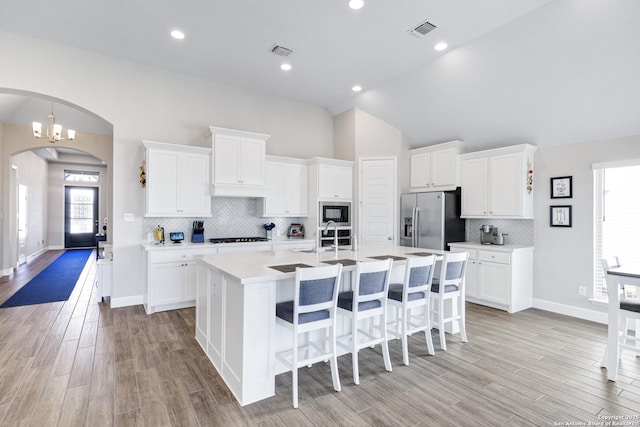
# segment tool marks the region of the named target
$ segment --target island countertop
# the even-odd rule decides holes
[[[336,253],[335,249],[314,253],[296,250],[284,250],[206,255],[199,259],[210,266],[238,279],[242,285],[294,277],[295,273],[284,273],[270,267],[294,264],[305,264],[312,267],[329,265],[325,261],[351,260],[356,261],[374,261],[374,257],[383,257],[388,256],[394,258],[395,263],[403,263],[408,256],[423,256],[427,253],[431,254],[442,255],[443,251],[438,250],[399,246],[372,244],[362,244],[358,251],[352,251],[348,249],[341,249]],[[343,271],[348,271],[354,269],[354,265],[347,265],[343,264]]]
[[[287,371],[287,367],[276,360],[275,353],[291,349],[291,333],[276,323],[276,303],[293,300],[295,289],[295,268],[284,273],[270,267],[295,264],[304,264],[311,267],[328,265],[327,262],[345,260],[342,279],[340,285],[342,290],[351,290],[351,277],[357,261],[374,261],[374,257],[393,258],[394,262],[391,275],[401,282],[407,258],[432,253],[442,255],[444,251],[389,245],[363,244],[358,251],[344,250],[314,253],[298,250],[284,250],[213,254],[197,257],[197,272],[195,337],[209,359],[240,404],[246,405],[275,395],[275,376]],[[351,326],[351,322],[340,317],[335,325],[340,335],[346,334]],[[307,338],[324,342],[324,334]]]

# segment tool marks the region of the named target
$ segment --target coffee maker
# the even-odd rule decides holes
[[[498,228],[491,225],[484,225],[480,228],[481,234],[481,244],[488,245],[504,245],[504,236],[509,235],[505,233],[499,232]]]

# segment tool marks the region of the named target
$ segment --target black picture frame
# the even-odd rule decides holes
[[[555,206],[550,206],[550,227],[572,227],[572,205],[557,205]]]
[[[550,178],[550,195],[551,199],[555,199],[572,198],[572,194],[573,190],[572,185],[572,176],[564,176],[562,177],[554,177]]]

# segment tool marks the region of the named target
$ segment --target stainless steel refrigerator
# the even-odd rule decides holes
[[[460,190],[448,192],[433,192],[402,194],[401,199],[401,219],[400,242],[402,246],[430,249],[449,250],[448,243],[465,241],[465,220],[460,218],[461,203]]]

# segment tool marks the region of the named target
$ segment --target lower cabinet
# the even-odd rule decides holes
[[[146,258],[145,268],[146,286],[145,292],[146,298],[144,305],[146,312],[150,314],[155,312],[195,306],[198,293],[198,281],[196,263],[197,256],[210,254],[282,250],[311,249],[314,245],[314,240],[281,240],[268,242],[221,245],[183,246],[176,247],[148,245],[145,252]],[[214,284],[221,290],[220,278],[212,278]],[[105,276],[104,282],[111,283],[109,262],[109,276]],[[107,293],[100,296],[110,296],[110,286]],[[214,294],[211,298],[220,298],[220,294]],[[203,326],[202,331],[207,330]]]
[[[533,277],[533,247],[497,246],[493,247],[466,243],[453,243],[449,245],[452,252],[469,252],[465,282],[465,292],[467,301],[502,309],[512,313],[532,307],[533,303],[532,289]]]
[[[96,284],[98,291],[98,295],[103,299],[111,296],[112,284],[112,261],[105,259],[99,259],[96,263]]]
[[[197,248],[181,249],[166,248],[153,251],[146,251],[146,293],[147,297],[144,307],[148,314],[161,311],[195,306],[196,292],[197,285],[195,256],[204,254],[208,252]],[[214,248],[207,248],[209,253],[216,253]]]

